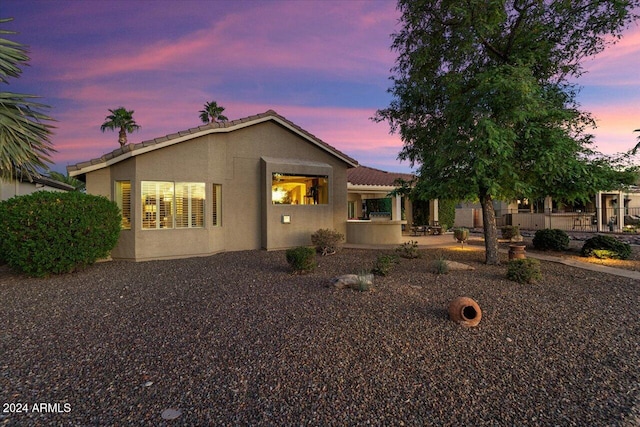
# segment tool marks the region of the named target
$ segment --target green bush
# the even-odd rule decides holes
[[[418,244],[417,241],[410,241],[404,243],[395,249],[397,253],[401,258],[413,259],[418,258],[420,255],[418,248]]]
[[[503,239],[505,239],[509,240],[519,235],[520,234],[518,226],[503,226],[501,229],[501,234]]]
[[[526,259],[517,259],[509,261],[508,265],[507,274],[507,279],[521,283],[531,283],[542,279],[542,275],[540,269],[540,262],[535,259],[528,258]]]
[[[440,257],[432,261],[431,266],[433,272],[438,275],[444,274],[448,274],[449,272],[449,265],[447,261],[444,257]]]
[[[0,203],[0,258],[4,259],[11,268],[31,276],[41,277],[46,275],[70,272],[93,263],[98,259],[106,257],[117,243],[121,227],[121,217],[116,204],[101,196],[88,195],[78,192],[53,192],[41,191],[32,194],[15,197]]]
[[[379,255],[377,258],[371,271],[374,275],[381,276],[386,276],[392,269],[393,265],[397,264],[399,260],[397,255],[390,255],[386,254],[384,255]]]
[[[317,252],[321,253],[323,256],[335,253],[339,248],[340,244],[344,239],[344,235],[336,230],[324,229],[320,229],[311,235],[311,240],[313,245],[315,245]]]
[[[309,272],[315,269],[317,265],[315,257],[315,249],[310,247],[297,247],[286,250],[286,259],[289,265],[291,266],[295,273],[304,273]]]
[[[581,255],[586,257],[595,256],[600,258],[628,259],[632,253],[630,244],[622,242],[611,236],[603,235],[597,235],[587,240],[586,240],[581,250]]]
[[[557,229],[545,229],[536,231],[536,232],[532,242],[534,247],[539,250],[548,250],[563,251],[569,249],[570,238],[565,231]]]

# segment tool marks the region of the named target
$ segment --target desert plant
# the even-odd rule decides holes
[[[540,262],[536,259],[527,258],[525,259],[517,259],[509,261],[507,269],[507,279],[521,283],[532,283],[543,278],[540,269]]]
[[[11,268],[31,276],[40,277],[55,274],[70,272],[93,263],[98,259],[106,257],[118,241],[121,217],[117,205],[104,197],[84,194],[79,192],[52,192],[42,191],[27,195],[15,197],[0,203],[0,258],[4,259]]]
[[[618,240],[612,236],[602,235],[597,235],[587,240],[586,240],[581,250],[581,255],[587,257],[594,256],[600,258],[627,259],[631,256],[631,246],[627,243]]]
[[[517,236],[520,234],[518,226],[509,225],[507,226],[503,226],[501,229],[501,234],[503,239],[511,240],[513,238]]]
[[[286,259],[288,263],[292,268],[295,273],[304,273],[309,272],[315,269],[317,265],[315,257],[315,252],[314,248],[301,246],[286,250]]]
[[[449,272],[449,265],[447,260],[443,257],[439,257],[434,260],[433,260],[431,264],[431,268],[434,273],[438,275],[444,274],[448,274]]]
[[[565,231],[557,229],[545,229],[536,231],[536,232],[532,242],[535,249],[542,250],[548,250],[563,251],[569,249],[570,238]]]
[[[320,229],[311,235],[311,242],[315,245],[317,251],[323,256],[334,254],[339,248],[340,244],[344,239],[344,235],[336,230],[324,229]]]
[[[419,257],[420,255],[418,248],[418,244],[417,241],[410,241],[404,243],[396,248],[396,252],[400,257],[410,259],[414,259]]]
[[[378,256],[376,260],[372,269],[372,274],[379,276],[386,276],[392,269],[393,265],[397,264],[399,260],[397,255],[384,254]]]
[[[373,279],[373,275],[370,271],[366,270],[361,270],[357,275],[357,280],[355,285],[353,288],[361,292],[369,291],[372,284]]]

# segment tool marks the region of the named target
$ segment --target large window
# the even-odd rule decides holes
[[[272,178],[272,204],[292,204],[307,205],[328,204],[328,176],[299,175],[280,173],[273,173]]]
[[[120,210],[122,218],[121,223],[121,229],[131,229],[131,185],[130,181],[115,181],[115,200]]]
[[[204,227],[205,183],[147,181],[143,181],[141,194],[142,202],[142,229],[187,228],[197,228]]]

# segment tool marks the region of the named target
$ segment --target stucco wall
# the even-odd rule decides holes
[[[319,228],[334,228],[346,235],[347,192],[346,187],[346,163],[289,130],[270,121],[226,133],[214,133],[144,153],[97,171],[87,173],[87,192],[94,194],[102,194],[113,198],[114,180],[130,180],[132,184],[132,230],[123,230],[118,246],[112,253],[113,257],[139,260],[207,255],[225,250],[232,251],[266,248],[271,249],[310,244],[310,234]],[[143,230],[141,222],[142,202],[140,195],[141,181],[205,182],[206,189],[205,227],[198,229],[177,229]],[[326,205],[304,206],[287,206],[266,204],[266,197],[271,195],[271,181],[267,187],[266,170],[261,166],[262,158],[269,157],[285,159],[285,163],[312,162],[325,164],[331,172],[330,185],[330,203]],[[213,184],[221,184],[221,205],[220,226],[213,226],[211,221]],[[281,224],[281,214],[293,207],[298,209],[292,214],[292,224]]]

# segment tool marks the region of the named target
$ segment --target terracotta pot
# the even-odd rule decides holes
[[[525,248],[527,247],[524,245],[510,245],[509,248],[509,260],[520,259],[525,259],[526,257]]]
[[[450,319],[464,326],[472,327],[478,325],[482,317],[482,312],[478,304],[473,299],[466,297],[458,297],[450,303],[448,310]]]

